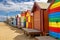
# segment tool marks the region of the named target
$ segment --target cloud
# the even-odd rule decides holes
[[[10,0],[8,1],[6,2],[8,3],[2,4],[5,2],[0,3],[0,10],[9,11],[23,11],[27,9],[31,10],[30,9],[32,8],[33,4],[32,2],[29,2],[29,5],[27,1],[27,3],[15,3]]]
[[[47,3],[48,0],[34,0],[37,2],[43,2]]]
[[[8,16],[4,16],[0,15],[0,18],[6,18]]]
[[[7,2],[12,5],[4,5],[2,2],[0,5],[0,10],[9,11],[15,10],[19,10],[20,7],[18,7],[20,6],[12,2]]]
[[[0,5],[0,10],[9,11],[24,11],[28,9],[31,10],[33,6],[33,2],[27,2],[21,3],[17,2],[17,3],[12,2],[12,0],[3,0],[2,4],[1,2]],[[37,1],[42,2],[46,2],[48,0],[34,0]],[[3,2],[6,1],[6,3]]]

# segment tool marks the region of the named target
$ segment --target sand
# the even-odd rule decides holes
[[[0,40],[34,40],[34,38],[30,38],[30,37],[25,35],[22,30],[14,27],[10,26],[3,22],[0,22]]]

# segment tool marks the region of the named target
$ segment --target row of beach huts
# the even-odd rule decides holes
[[[31,11],[29,10],[24,11],[17,15],[16,16],[7,18],[7,19],[6,23],[14,27],[16,27],[22,29],[26,35],[34,36],[37,35],[41,35],[39,37],[35,37],[35,40],[60,40],[60,0],[52,0],[52,2],[50,3],[36,2],[35,2]]]

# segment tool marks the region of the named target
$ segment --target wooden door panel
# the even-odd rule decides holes
[[[38,10],[34,12],[34,29],[40,30],[40,10],[39,12]]]

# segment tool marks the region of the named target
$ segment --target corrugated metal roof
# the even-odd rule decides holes
[[[42,9],[47,9],[49,7],[50,3],[38,2],[37,1],[38,6]]]

